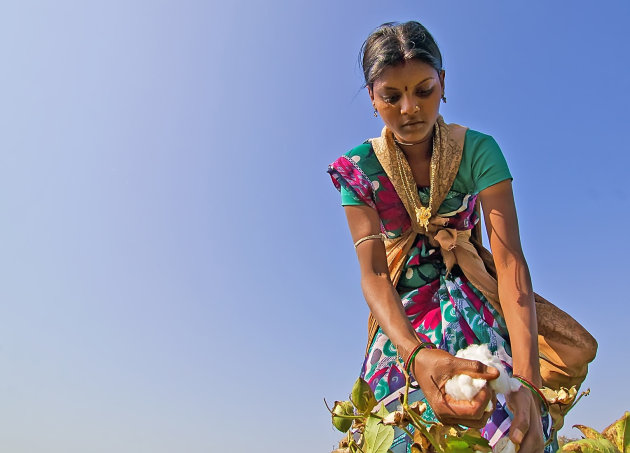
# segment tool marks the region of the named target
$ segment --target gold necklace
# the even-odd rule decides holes
[[[439,127],[436,121],[434,131],[432,149],[432,154],[430,164],[430,175],[429,198],[429,202],[427,207],[423,206],[418,194],[417,187],[411,171],[406,172],[403,165],[404,153],[398,145],[396,151],[398,172],[404,188],[406,197],[413,206],[416,217],[416,222],[427,231],[431,214],[431,208],[433,204],[434,185],[436,168],[438,143],[439,139]]]

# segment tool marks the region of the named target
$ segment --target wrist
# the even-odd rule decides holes
[[[537,362],[535,367],[531,365],[518,367],[516,366],[513,367],[513,376],[517,376],[521,377],[525,379],[537,388],[542,387],[542,380],[540,372],[539,364]]]
[[[549,406],[545,397],[538,386],[522,376],[513,373],[513,377],[521,382],[521,391],[528,391],[537,404],[534,406],[538,407],[541,412],[543,408],[547,411],[549,410]]]
[[[412,378],[419,382],[419,376],[416,375],[416,366],[420,361],[420,365],[419,369],[423,369],[426,367],[424,365],[425,361],[422,357],[426,356],[426,352],[430,349],[435,349],[436,347],[433,343],[429,342],[419,342],[411,351],[407,357],[402,357],[404,362],[403,367],[406,374],[407,375]]]

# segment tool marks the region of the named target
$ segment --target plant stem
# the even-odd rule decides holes
[[[569,411],[572,410],[575,405],[579,402],[582,397],[587,396],[590,394],[590,388],[588,388],[588,389],[582,392],[579,396],[570,406],[567,410],[566,410],[564,415],[568,414]]]
[[[420,430],[425,437],[426,437],[436,450],[436,453],[443,453],[443,450],[441,446],[436,440],[433,436],[426,428],[422,422],[421,423],[422,418],[418,416],[411,411],[407,412],[407,414],[410,417],[415,428]]]

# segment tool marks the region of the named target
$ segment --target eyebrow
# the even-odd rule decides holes
[[[419,84],[420,85],[428,80],[435,79],[435,77],[429,77],[425,79],[416,84],[416,88]],[[400,91],[400,89],[395,87],[387,87],[387,86],[382,89],[389,90],[395,90]]]

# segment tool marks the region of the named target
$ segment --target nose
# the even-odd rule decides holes
[[[401,114],[408,114],[406,115],[414,114],[419,108],[416,101],[412,95],[408,94],[409,95],[403,95],[401,101]]]

